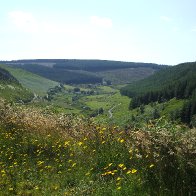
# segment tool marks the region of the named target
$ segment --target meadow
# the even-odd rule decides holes
[[[165,117],[150,121],[141,127],[132,127],[125,129],[118,126],[110,125],[103,125],[90,119],[80,116],[68,115],[61,113],[55,113],[50,110],[30,107],[19,104],[10,104],[1,99],[0,104],[0,195],[184,195],[195,195],[196,180],[195,171],[196,173],[195,151],[196,133],[195,129],[190,129],[184,126],[176,125],[169,123]]]

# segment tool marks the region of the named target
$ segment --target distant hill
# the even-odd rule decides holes
[[[10,72],[22,85],[24,87],[31,90],[32,92],[42,96],[43,95],[44,95],[47,93],[48,89],[52,88],[58,85],[58,83],[54,81],[50,80],[40,76],[27,71],[23,69],[12,67],[5,65],[0,65],[0,68],[3,68]]]
[[[9,101],[21,102],[29,102],[33,97],[33,93],[32,93],[28,90],[22,87],[22,86],[17,79],[6,70],[1,67],[0,68],[0,98],[1,98],[5,99]]]
[[[101,83],[103,79],[107,81],[108,80],[114,83],[129,83],[147,77],[157,71],[166,67],[167,66],[149,63],[144,63],[124,62],[118,61],[96,60],[91,60],[57,59],[38,59],[36,60],[29,60],[7,61],[3,63],[7,64],[24,69],[39,75],[58,82],[70,84],[71,83],[77,84],[80,83]],[[118,80],[115,79],[119,72],[120,76]]]

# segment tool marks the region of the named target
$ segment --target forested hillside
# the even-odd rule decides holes
[[[166,68],[143,80],[136,82],[125,87],[121,89],[121,94],[126,95],[132,98],[130,105],[130,109],[133,109],[143,104],[145,105],[154,102],[158,101],[159,103],[167,101],[173,98],[182,99],[187,100],[182,110],[181,118],[183,122],[190,123],[190,119],[196,112],[196,62],[191,63],[185,63],[175,66]]]

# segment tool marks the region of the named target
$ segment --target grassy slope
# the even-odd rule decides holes
[[[33,94],[28,90],[22,87],[16,79],[8,72],[4,69],[1,66],[1,70],[0,75],[1,73],[0,82],[0,97],[7,100],[8,101],[19,101],[21,100],[27,102],[25,101],[29,101],[33,98]],[[5,72],[3,71],[5,70]],[[7,75],[4,75],[5,74]]]
[[[23,69],[15,68],[10,67],[5,65],[0,65],[3,68],[9,71],[24,87],[29,89],[35,93],[39,95],[43,95],[46,94],[47,90],[52,87],[56,86],[58,83],[56,82],[45,78],[32,73],[24,70]]]

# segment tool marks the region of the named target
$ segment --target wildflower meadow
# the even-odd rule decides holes
[[[97,124],[91,119],[76,116],[52,113],[46,110],[37,109],[19,105],[12,105],[1,100],[0,107],[0,195],[62,195],[172,195],[186,195],[188,196],[196,194],[196,167],[195,150],[196,134],[195,130],[180,126],[176,126],[168,122],[164,117],[147,124],[142,128],[127,128],[126,130],[117,126],[105,126]]]

